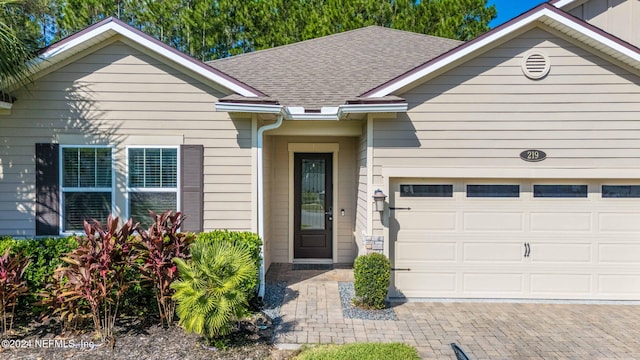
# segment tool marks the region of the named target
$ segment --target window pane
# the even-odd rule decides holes
[[[110,148],[97,148],[95,153],[96,159],[96,164],[95,187],[112,187],[112,167],[111,163],[112,159],[111,150]]]
[[[175,212],[177,208],[177,200],[176,193],[170,192],[129,192],[129,201],[130,217],[133,218],[134,222],[140,222],[143,228],[148,228],[151,224],[152,220],[150,216],[148,210],[152,210],[156,213],[160,213],[167,210],[171,210]]]
[[[640,198],[640,185],[602,185],[602,198]]]
[[[467,185],[467,197],[519,197],[519,185],[486,185]]]
[[[68,187],[103,188],[112,186],[112,175],[111,152],[111,148],[96,148],[89,147],[85,148],[63,148],[63,178],[62,183],[63,187]]]
[[[95,179],[96,165],[96,158],[95,149],[91,148],[78,148],[79,154],[79,187],[95,187],[96,183]]]
[[[301,210],[300,208],[301,229],[305,230],[316,229],[325,229],[325,189],[326,179],[325,160],[319,159],[302,159],[301,170]]]
[[[177,149],[173,148],[144,148],[136,149],[129,149],[129,187],[136,188],[173,188],[177,187]]]
[[[434,185],[400,185],[400,197],[453,197],[453,185],[448,184]]]
[[[551,198],[587,198],[587,185],[534,185],[534,197]]]
[[[173,188],[177,186],[177,149],[162,149],[162,188]]]
[[[144,149],[129,149],[129,187],[144,187]]]
[[[79,187],[78,170],[78,149],[74,148],[63,148],[62,153],[63,151],[63,187]]]
[[[161,162],[160,155],[161,149],[145,149],[145,187],[154,187],[156,188],[161,187],[161,176],[160,172],[161,168],[160,166]]]
[[[83,230],[83,219],[88,221],[95,219],[105,224],[108,216],[111,212],[111,193],[105,192],[68,192],[64,194],[64,231]]]

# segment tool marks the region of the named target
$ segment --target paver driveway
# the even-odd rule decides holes
[[[416,346],[423,359],[455,359],[449,343],[458,342],[472,359],[640,359],[640,305],[604,305],[511,303],[447,302],[405,303],[394,306],[398,321],[348,319],[343,317],[337,281],[353,281],[352,269],[337,269],[328,271],[312,270],[291,270],[291,265],[273,264],[267,276],[267,281],[285,281],[289,284],[281,310],[282,320],[276,332],[276,344],[333,343],[337,344],[369,341],[388,342],[399,341]]]

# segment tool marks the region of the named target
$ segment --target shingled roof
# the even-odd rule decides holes
[[[292,44],[235,56],[208,62],[207,64],[259,90],[282,105],[304,107],[306,111],[318,110],[326,106],[338,106],[357,99],[359,95],[406,72],[411,69],[460,45],[460,41],[375,26],[363,28]]]

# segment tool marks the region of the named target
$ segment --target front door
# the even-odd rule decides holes
[[[333,201],[332,196],[333,192],[332,175],[332,153],[295,153],[294,159],[294,258],[298,259],[307,258],[332,258],[332,245]]]

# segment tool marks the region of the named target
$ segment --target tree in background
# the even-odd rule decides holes
[[[22,2],[14,0],[2,0],[0,3],[0,90],[6,90],[7,87],[15,83],[24,84],[28,82],[29,75],[28,62],[35,58],[36,50],[40,44],[38,40],[40,36],[38,24],[30,20],[32,16],[35,16],[40,10],[35,3],[26,2]]]
[[[32,33],[34,29],[39,31],[38,42],[42,45],[58,40],[107,17],[114,16],[177,49],[204,61],[287,44],[371,25],[375,25],[468,41],[489,30],[489,23],[496,15],[495,6],[487,7],[487,0],[253,0],[249,1],[239,0],[25,0],[29,5],[24,8],[30,21],[20,23]]]

